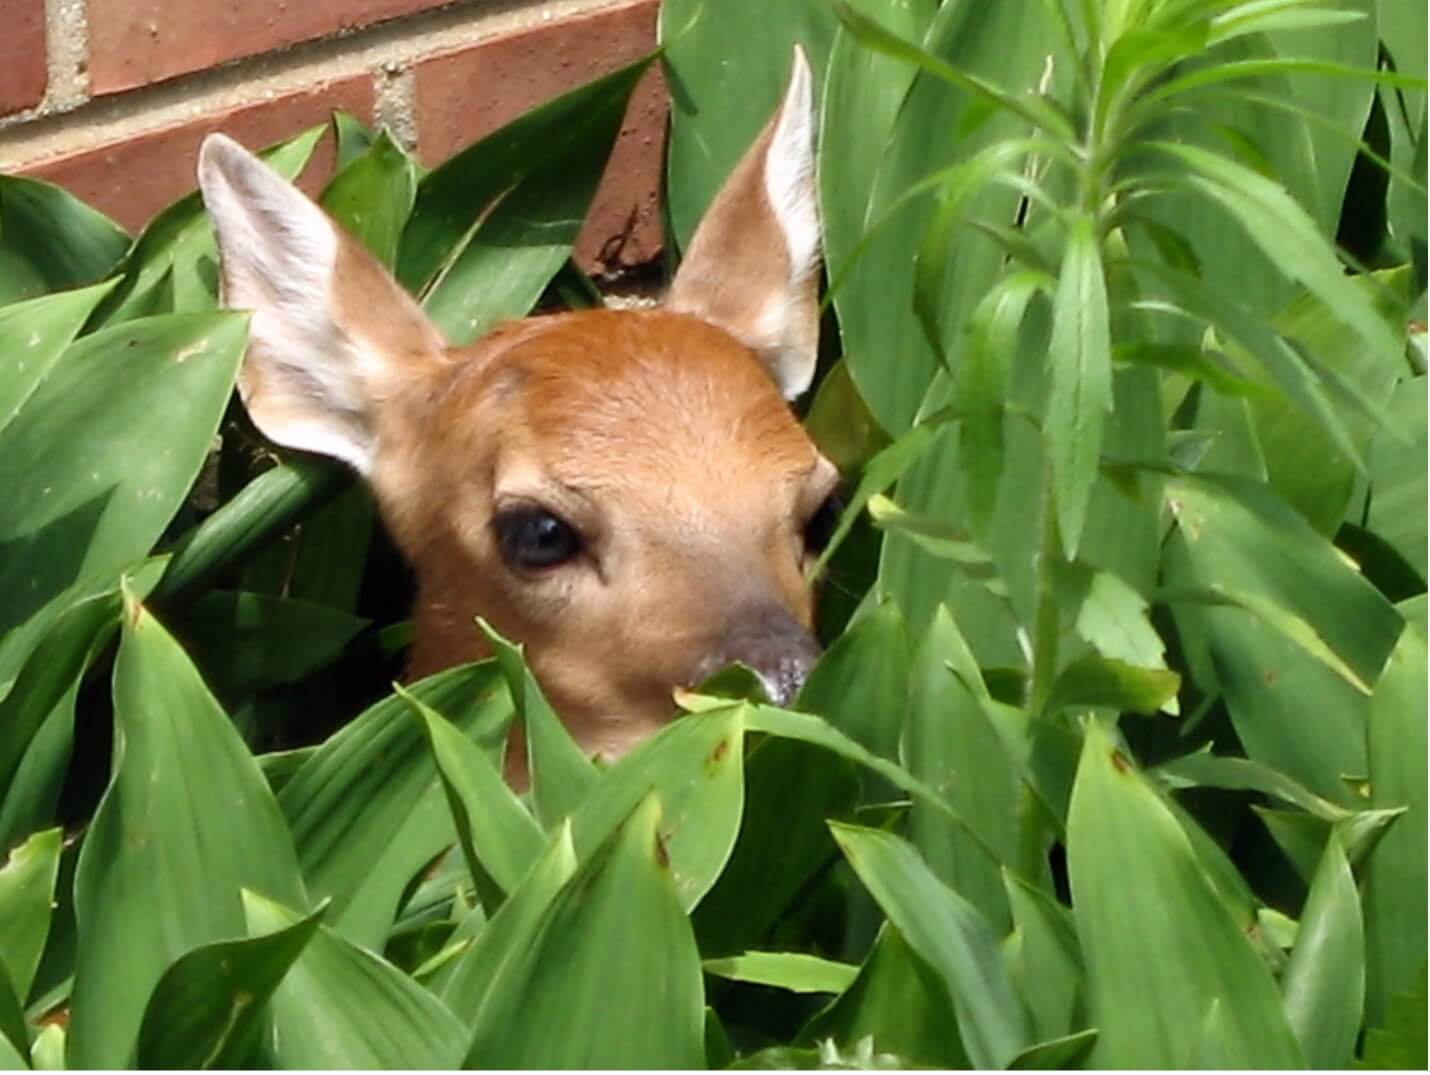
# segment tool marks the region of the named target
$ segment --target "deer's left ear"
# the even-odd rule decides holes
[[[756,352],[766,363],[787,399],[794,399],[808,388],[815,373],[818,337],[818,281],[820,233],[815,176],[812,75],[802,50],[796,45],[791,78],[781,106],[726,181],[697,228],[665,302],[668,308],[714,322]]]

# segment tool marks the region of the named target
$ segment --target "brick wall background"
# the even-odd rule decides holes
[[[387,128],[429,166],[533,106],[639,56],[653,46],[658,0],[0,0],[0,171],[40,177],[65,187],[135,233],[166,205],[194,187],[194,165],[203,135],[221,129],[255,149],[284,139],[342,109]],[[576,253],[586,271],[607,274],[649,261],[660,253],[659,190],[666,116],[665,89],[653,70],[638,89]],[[303,178],[303,187],[317,190],[331,172],[331,148],[325,144]]]

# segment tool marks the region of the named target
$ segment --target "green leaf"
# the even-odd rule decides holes
[[[74,897],[79,940],[69,1037],[70,1061],[77,1066],[120,1067],[131,1064],[144,1004],[166,968],[181,955],[198,946],[244,934],[240,888],[269,892],[298,907],[308,903],[292,843],[262,774],[181,649],[142,606],[128,600],[114,676],[116,758],[114,776],[100,804],[80,854]]]
[[[25,1058],[28,1051],[28,1033],[22,1008],[7,977],[0,977],[0,1065],[4,1065],[3,1070],[26,1070],[29,1066]]]
[[[885,832],[832,822],[831,830],[857,874],[910,945],[939,972],[954,1003],[963,1042],[974,1065],[981,1067],[1003,1067],[1032,1042],[1027,1019],[1003,968],[992,930],[976,910],[934,876],[909,844]]]
[[[1172,788],[1210,787],[1243,791],[1256,791],[1279,798],[1329,822],[1339,821],[1351,816],[1346,809],[1315,794],[1287,775],[1268,766],[1245,758],[1212,755],[1210,748],[1160,764],[1151,774]]]
[[[444,162],[419,182],[415,204],[402,237],[398,260],[398,278],[411,292],[425,294],[438,277],[460,264],[485,213],[494,201],[533,176],[545,176],[566,166],[581,172],[580,163],[604,159],[618,134],[630,93],[652,60],[649,56],[538,107]]]
[[[4,430],[81,330],[96,305],[113,286],[112,281],[82,290],[56,293],[0,307],[0,353],[5,356],[0,369],[0,434]]]
[[[1423,963],[1418,985],[1391,998],[1384,1024],[1367,1028],[1362,1055],[1355,1067],[1374,1070],[1397,1069],[1419,1070],[1426,1067],[1427,1050],[1426,979]]]
[[[40,617],[32,615],[63,590],[80,597],[113,584],[119,572],[147,554],[183,500],[207,453],[229,395],[243,347],[245,320],[239,315],[224,313],[153,318],[88,335],[69,348],[0,436],[0,484],[6,491],[7,510],[0,520],[0,632],[29,618],[24,630],[35,639],[65,606],[53,603]]]
[[[206,945],[185,954],[165,971],[150,997],[139,1032],[137,1061],[140,1068],[182,1070],[243,1067],[252,1064],[252,1053],[265,1020],[267,1002],[314,935],[323,914],[321,910],[267,935]],[[246,902],[253,894],[244,893]]]
[[[1181,476],[1166,483],[1165,495],[1185,540],[1196,581],[1227,601],[1248,609],[1367,695],[1399,632],[1401,617],[1307,522],[1263,487],[1239,479]]]
[[[546,840],[539,826],[506,786],[499,771],[477,745],[432,708],[398,686],[396,690],[423,726],[439,771],[463,850],[474,876],[482,870],[506,893],[511,892],[545,850]]]
[[[1366,722],[1367,755],[1372,805],[1383,808],[1409,808],[1375,847],[1365,868],[1364,896],[1367,942],[1367,1022],[1379,1026],[1386,1017],[1392,996],[1418,984],[1423,991],[1427,937],[1427,801],[1426,662],[1425,597],[1398,606],[1409,620],[1372,698]]]
[[[704,1001],[699,960],[692,931],[676,897],[659,831],[662,812],[654,794],[643,801],[597,854],[584,864],[552,902],[529,948],[503,966],[477,1016],[467,1065],[487,1067],[596,1068],[700,1067],[704,1059]]]
[[[1059,673],[1052,686],[1046,707],[1050,713],[1064,707],[1106,706],[1119,710],[1151,715],[1162,709],[1175,697],[1180,685],[1180,675],[1164,669],[1137,667],[1120,660],[1092,655],[1074,660]]]
[[[1219,1005],[1226,1059],[1233,1066],[1299,1067],[1303,1061],[1271,974],[1209,883],[1182,828],[1097,722],[1089,722],[1069,813],[1068,860],[1074,915],[1088,972],[1089,1017],[1100,1033],[1091,1061],[1094,1066],[1176,1067],[1192,1054],[1201,1037],[1200,1019],[1188,1015]]]
[[[598,776],[594,765],[581,751],[545,697],[525,661],[523,648],[504,639],[480,616],[477,623],[503,672],[512,698],[526,729],[526,748],[536,817],[547,830],[577,810],[597,784]]]
[[[284,784],[277,797],[293,836],[308,889],[316,899],[330,898],[329,927],[356,943],[376,949],[384,943],[411,878],[456,840],[456,833],[423,730],[411,716],[406,702],[394,694],[377,703],[331,737]],[[450,669],[409,686],[410,693],[445,716],[497,760],[500,756],[513,710],[498,669],[492,661]]]
[[[859,967],[802,953],[749,951],[738,956],[705,960],[702,965],[705,972],[721,978],[769,986],[797,993],[841,993],[854,982],[859,972]]]
[[[1359,894],[1342,843],[1334,835],[1328,842],[1301,915],[1295,944],[1281,982],[1288,1018],[1300,1042],[1308,1067],[1323,1069],[1345,1068],[1352,1057],[1361,1023],[1366,981],[1365,942]]]
[[[415,199],[417,178],[415,163],[384,128],[359,156],[341,168],[323,192],[320,203],[344,229],[356,238],[386,267],[391,269],[396,260],[398,245]]]
[[[1146,669],[1165,669],[1165,645],[1148,618],[1148,601],[1115,573],[1100,571],[1094,573],[1078,608],[1074,628],[1077,634],[1095,648],[1102,656]]]
[[[1071,913],[1056,900],[1004,869],[1003,877],[1015,930],[1004,944],[1011,979],[1029,1008],[1034,1036],[1045,1041],[1059,1039],[1075,1030],[1084,990],[1085,970]]]
[[[573,836],[578,856],[583,863],[613,833],[648,794],[655,793],[662,803],[661,839],[668,873],[684,911],[696,907],[723,871],[739,832],[744,804],[744,707],[737,706],[678,718],[625,754],[598,782],[572,817]]]
[[[352,944],[326,926],[319,926],[275,991],[271,1003],[273,1026],[266,1044],[278,1067],[297,1069],[425,1068],[446,1069],[457,1065],[466,1041],[465,1030],[437,999],[383,959]],[[243,893],[249,931],[256,934],[289,930],[302,920],[294,911],[249,892]]]
[[[49,931],[62,836],[61,829],[50,829],[36,834],[11,851],[0,873],[0,966],[5,972],[17,998],[22,1001],[28,997]]]
[[[63,290],[85,287],[107,277],[130,244],[129,237],[112,221],[57,186],[37,180],[13,176],[0,176],[0,305]]]
[[[1026,1049],[1008,1064],[1010,1070],[1061,1070],[1077,1068],[1096,1042],[1098,1034],[1097,1028],[1089,1028],[1065,1036],[1041,1042]]]
[[[1370,504],[1366,516],[1366,526],[1383,540],[1388,542],[1424,580],[1427,576],[1427,529],[1424,507],[1427,503],[1427,468],[1422,464],[1430,452],[1430,439],[1427,435],[1426,376],[1404,380],[1395,387],[1388,407],[1392,423],[1389,429],[1378,431],[1369,444],[1367,466],[1370,489]]]
[[[1108,299],[1096,226],[1090,216],[1076,216],[1070,224],[1054,302],[1052,335],[1048,352],[1051,386],[1043,428],[1052,462],[1059,528],[1065,554],[1071,560],[1076,554],[1098,468],[1106,415],[1113,403]]]
[[[999,868],[1015,860],[1017,842],[1016,819],[1020,778],[980,703],[986,689],[965,640],[947,609],[941,605],[914,655],[900,755],[908,772],[929,784],[976,833],[976,837],[931,805],[916,801],[910,811],[909,836],[933,874],[969,902],[1000,935],[1009,927],[1009,914]]]
[[[952,1003],[940,974],[912,951],[897,930],[885,923],[853,983],[825,1009],[815,1015],[798,1034],[794,1044],[803,1045],[829,1040],[848,1049],[868,1039],[873,1049],[902,1057],[910,1064],[948,1068],[968,1068],[970,1064],[960,1042]]]
[[[184,641],[216,693],[231,705],[277,685],[298,681],[333,660],[369,622],[329,608],[257,593],[216,591],[205,595],[175,618],[174,631]]]

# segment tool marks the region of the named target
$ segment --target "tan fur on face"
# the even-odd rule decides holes
[[[414,564],[421,583],[411,673],[418,676],[483,654],[472,617],[481,612],[503,634],[524,641],[533,671],[579,742],[589,750],[616,754],[671,716],[671,685],[688,683],[733,613],[745,608],[775,604],[809,627],[813,602],[802,575],[802,523],[831,490],[836,475],[806,436],[759,359],[721,330],[685,315],[655,311],[578,313],[531,320],[497,330],[420,385],[392,428],[379,429],[380,447],[372,479],[389,524]],[[491,521],[501,502],[518,500],[549,509],[579,529],[588,545],[579,560],[532,576],[513,572],[497,551]],[[441,437],[417,436],[404,422],[444,431]]]

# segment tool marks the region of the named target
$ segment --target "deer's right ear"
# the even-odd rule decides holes
[[[240,393],[255,424],[270,439],[285,446],[335,457],[368,474],[376,445],[377,409],[407,381],[442,362],[445,341],[418,306],[376,261],[303,194],[233,140],[217,133],[206,138],[199,157],[199,181],[219,245],[224,305],[253,311],[248,352],[239,380]]]

